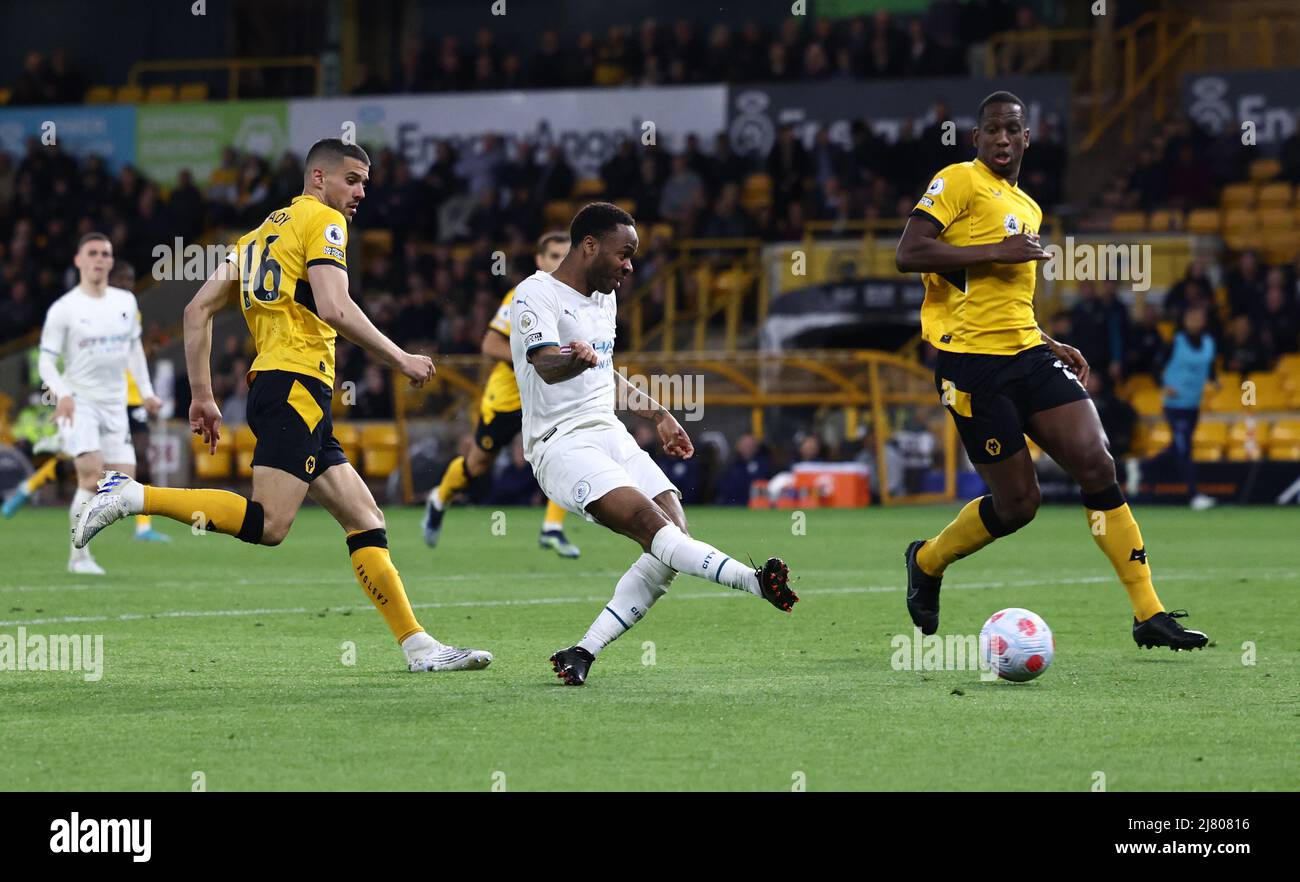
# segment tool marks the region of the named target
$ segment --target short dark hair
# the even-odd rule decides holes
[[[1000,90],[992,93],[982,100],[979,105],[977,113],[977,121],[981,121],[986,107],[992,104],[1008,103],[1017,105],[1021,107],[1023,112],[1026,108],[1025,104],[1018,96],[1008,91]]]
[[[561,243],[568,244],[570,241],[570,236],[567,231],[559,230],[553,230],[545,233],[537,240],[536,253],[540,255],[544,254],[551,243]]]
[[[314,164],[327,164],[333,168],[346,157],[354,158],[363,162],[367,165],[371,164],[370,158],[364,149],[355,143],[348,143],[338,138],[327,138],[316,141],[309,150],[304,161],[304,169],[308,173]]]
[[[88,243],[94,241],[102,241],[107,242],[111,247],[112,243],[108,235],[97,231],[92,231],[82,236],[78,242],[77,253]]]
[[[594,202],[586,205],[576,214],[570,225],[569,236],[572,243],[581,243],[588,235],[598,239],[619,225],[635,226],[635,220],[630,214],[612,203],[604,202]]]

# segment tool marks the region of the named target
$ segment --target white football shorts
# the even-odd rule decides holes
[[[595,521],[585,510],[587,505],[619,487],[635,487],[652,499],[666,491],[682,494],[648,454],[638,446],[632,435],[622,425],[574,431],[537,444],[541,456],[535,475],[546,497],[568,510]]]

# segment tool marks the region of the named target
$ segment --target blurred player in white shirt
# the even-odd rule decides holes
[[[46,316],[40,340],[39,371],[43,384],[58,399],[54,419],[61,429],[64,452],[74,458],[79,486],[70,508],[72,526],[84,503],[95,494],[98,480],[106,468],[134,475],[136,459],[127,419],[127,370],[131,372],[141,393],[143,408],[154,416],[162,406],[151,385],[141,339],[141,328],[136,298],[131,292],[107,285],[113,264],[112,243],[102,233],[89,233],[80,240],[74,263],[79,272],[79,284],[52,304]],[[104,574],[87,549],[71,548],[68,571],[80,574]]]
[[[524,452],[544,493],[552,501],[637,542],[644,552],[618,582],[613,596],[578,643],[551,656],[553,670],[568,685],[582,685],[598,652],[633,626],[666,591],[679,571],[759,596],[787,612],[799,598],[789,586],[787,564],[775,557],[755,569],[688,535],[679,491],[634,439],[615,414],[616,376],[612,365],[617,311],[615,292],[631,272],[638,241],[633,218],[611,203],[592,203],[580,210],[570,226],[571,250],[552,275],[540,271],[519,284],[512,304],[511,351],[523,409]],[[683,428],[665,408],[642,395],[629,396],[629,410],[655,423],[665,452],[685,459],[693,455],[693,445]]]

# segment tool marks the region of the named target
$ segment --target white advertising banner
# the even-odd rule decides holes
[[[356,142],[373,149],[390,148],[408,161],[414,174],[421,175],[434,158],[434,142],[445,139],[461,152],[484,134],[500,134],[509,144],[521,139],[535,142],[540,150],[558,142],[579,176],[595,176],[621,140],[633,138],[679,151],[687,134],[696,133],[705,143],[727,126],[727,87],[707,86],[460,93],[392,97],[380,96],[293,100],[289,105],[290,146],[301,155],[318,139],[353,134]]]

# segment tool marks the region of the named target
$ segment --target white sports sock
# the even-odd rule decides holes
[[[408,637],[402,642],[401,646],[408,660],[416,659],[439,647],[440,643],[424,631],[420,631]]]
[[[583,639],[577,644],[594,656],[629,629],[644,616],[650,607],[665,594],[676,573],[649,553],[643,553],[619,580],[611,600],[592,623]]]
[[[761,592],[757,575],[753,570],[710,545],[690,537],[672,523],[660,528],[652,540],[651,553],[660,561],[677,571],[719,583],[760,596]]]
[[[563,522],[549,521],[543,521],[543,524],[541,530],[542,533],[553,532],[560,532],[563,528]]]
[[[77,523],[77,516],[86,502],[94,496],[94,492],[78,487],[69,509],[69,516],[70,526],[75,530]],[[88,548],[78,549],[72,544],[72,556],[78,559],[89,556]]]

